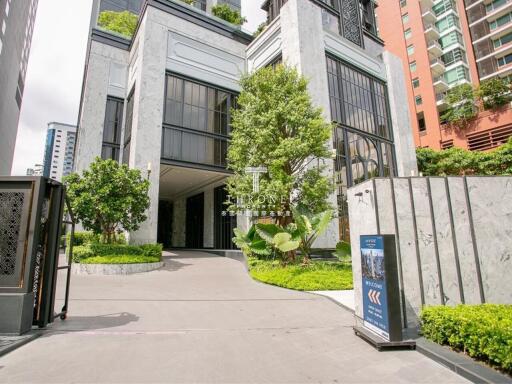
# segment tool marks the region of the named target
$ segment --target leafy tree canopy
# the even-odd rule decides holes
[[[491,109],[498,108],[508,103],[511,99],[510,91],[511,91],[510,85],[508,84],[506,80],[497,77],[487,80],[481,82],[479,87],[476,92],[477,96],[482,100],[483,105],[485,109]]]
[[[332,187],[330,179],[322,175],[322,167],[317,165],[322,160],[312,161],[309,171],[304,168],[309,159],[330,157],[330,153],[326,147],[333,127],[324,120],[321,109],[314,107],[307,89],[307,80],[298,74],[294,68],[279,65],[276,69],[264,68],[242,78],[241,83],[242,91],[237,99],[238,108],[232,111],[232,138],[228,153],[228,167],[236,173],[228,181],[228,190],[231,197],[244,199],[250,196],[253,201],[265,201],[269,210],[279,212],[291,211],[292,206],[299,202],[305,204],[310,212],[314,214],[324,211],[328,206],[326,200]],[[246,167],[266,167],[269,172],[260,178],[260,189],[258,193],[253,192],[252,176],[246,173]]]
[[[133,170],[112,160],[102,160],[97,157],[88,170],[85,170],[81,176],[75,173],[65,178],[65,182],[73,213],[86,229],[102,235],[103,241],[110,243],[114,241],[117,234],[123,230],[134,231],[138,229],[140,223],[146,220],[145,211],[149,208],[150,202],[148,194],[150,184],[148,180],[143,179],[139,170]]]
[[[460,84],[449,90],[445,100],[450,105],[442,117],[445,120],[456,125],[464,126],[470,120],[476,116],[478,112],[476,105],[476,99],[472,85],[468,84]]]
[[[137,27],[138,21],[138,16],[128,11],[119,12],[111,11],[104,11],[100,13],[98,21],[98,25],[103,28],[110,31],[123,35],[130,39],[132,38],[134,34]]]
[[[247,20],[244,16],[243,18],[239,11],[232,9],[229,5],[225,4],[219,4],[212,7],[212,13],[213,15],[222,19],[230,23],[240,26],[244,24]]]
[[[474,175],[512,175],[512,137],[507,143],[491,151],[486,152],[474,151],[470,151],[459,148],[451,148],[446,150],[438,151],[426,148],[417,148],[418,169],[426,176]]]

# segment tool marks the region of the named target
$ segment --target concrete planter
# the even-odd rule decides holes
[[[72,266],[72,273],[76,275],[126,275],[153,271],[159,269],[164,266],[164,262],[160,262],[156,263],[130,264],[82,264],[74,263]]]

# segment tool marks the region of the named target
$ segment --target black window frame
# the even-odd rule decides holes
[[[327,62],[329,96],[331,111],[331,120],[336,124],[333,136],[333,146],[336,150],[335,165],[335,182],[337,193],[340,234],[340,239],[349,240],[349,229],[347,195],[348,188],[371,177],[384,177],[397,176],[397,164],[389,102],[389,96],[386,82],[327,52],[326,56]],[[374,131],[361,129],[353,125],[349,125],[345,109],[350,105],[345,98],[344,93],[350,94],[353,92],[360,95],[358,101],[362,102],[361,92],[353,89],[341,74],[341,65],[357,73],[359,80],[362,76],[370,85],[371,110],[375,127]],[[354,179],[353,166],[362,167],[363,177],[359,174]],[[360,143],[368,148],[367,156],[363,158],[359,149]],[[378,128],[378,124],[384,116],[387,127],[383,130]],[[336,66],[336,77],[332,76],[332,64],[333,60]],[[385,116],[377,115],[377,111],[381,111],[383,101]],[[351,115],[358,114],[354,109],[349,108]],[[374,91],[379,88],[383,90],[381,94]],[[382,99],[377,103],[376,97]]]
[[[125,100],[121,98],[111,96],[107,96],[107,100],[106,107],[103,130],[102,154],[101,155],[102,159],[111,159],[119,162],[120,155],[121,141],[123,124],[123,120]],[[109,103],[115,103],[115,119],[113,122],[108,115],[109,109]],[[108,127],[112,122],[116,125],[113,128],[113,140],[108,140],[111,138],[106,136],[109,128]],[[107,149],[110,153],[110,156],[107,156]]]
[[[122,159],[122,163],[128,165],[129,163],[131,151],[131,142],[133,126],[134,97],[136,85],[134,84],[126,100],[126,111],[124,128],[123,151]]]
[[[236,107],[236,100],[238,93],[233,90],[170,71],[166,71],[165,82],[165,89],[162,122],[162,130],[161,159],[163,163],[174,165],[184,165],[202,169],[208,169],[226,172],[227,162],[227,153],[231,131],[231,110]],[[185,115],[183,111],[185,107],[185,91],[186,83],[190,83],[206,88],[206,107],[190,105],[192,107],[197,108],[206,109],[205,130],[188,127],[184,125]],[[213,140],[213,148],[212,161],[193,161],[186,158],[191,153],[184,150],[183,145],[176,146],[180,154],[174,156],[168,153],[174,151],[169,145],[173,145],[172,136],[180,138],[182,145],[185,140],[192,142],[194,138],[200,141],[209,141]],[[169,77],[177,79],[182,81],[182,91],[180,96],[182,101],[176,103],[182,105],[181,120],[181,124],[167,121],[169,93]],[[209,108],[209,101],[210,91],[214,91],[216,101],[219,93],[223,93],[227,95],[225,113],[220,110]],[[217,130],[214,123],[213,131],[209,129],[209,115],[212,111],[216,121],[217,117],[216,114],[219,113],[220,121],[224,123],[222,115],[225,115],[225,124],[220,124]],[[216,108],[216,102],[213,107]],[[166,146],[166,142],[170,144]]]

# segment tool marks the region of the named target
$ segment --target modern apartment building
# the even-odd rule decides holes
[[[413,133],[417,147],[444,149],[454,146],[476,150],[485,150],[493,148],[505,142],[512,133],[512,110],[510,105],[496,111],[482,111],[466,129],[452,129],[443,121],[442,116],[447,107],[445,97],[448,90],[458,84],[467,83],[477,86],[482,81],[496,76],[507,77],[512,73],[512,1],[508,0],[391,0],[379,2],[377,13],[380,24],[379,32],[385,43],[387,50],[402,58],[407,76],[409,101]]]
[[[37,8],[38,0],[0,0],[0,131],[1,135],[0,146],[0,175],[10,175],[15,146],[20,112],[24,89],[25,80]]]
[[[76,138],[76,131],[77,127],[72,125],[54,122],[48,124],[43,166],[43,176],[62,182],[62,178],[70,174],[73,169],[74,150]]]
[[[268,26],[257,38],[230,24],[179,0],[144,0],[137,31],[131,41],[93,27],[91,33],[79,121],[75,170],[81,172],[98,156],[115,159],[143,172],[151,180],[149,217],[138,231],[130,234],[130,241],[141,243],[158,241],[174,247],[231,249],[232,230],[235,225],[245,229],[250,219],[242,214],[234,216],[225,213],[226,192],[223,185],[230,173],[226,168],[226,155],[229,144],[231,109],[240,90],[239,79],[242,74],[279,63],[292,66],[309,79],[309,90],[314,103],[323,108],[325,118],[337,122],[328,146],[336,153],[335,159],[325,159],[327,170],[336,182],[337,190],[331,197],[332,206],[338,207],[341,218],[333,220],[326,234],[316,245],[320,247],[334,247],[340,238],[348,236],[346,209],[347,188],[372,176],[411,175],[417,169],[407,106],[405,78],[400,60],[384,50],[382,40],[377,36],[372,2],[364,0],[309,0],[267,1],[262,7],[268,11]]]

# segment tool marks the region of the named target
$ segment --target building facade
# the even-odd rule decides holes
[[[151,182],[149,217],[138,231],[130,234],[130,241],[140,243],[160,241],[168,246],[194,248],[231,248],[232,227],[247,227],[250,219],[242,215],[235,217],[223,214],[226,195],[223,184],[230,174],[226,167],[226,154],[229,143],[231,110],[240,91],[239,80],[243,73],[281,62],[294,67],[309,79],[309,90],[315,104],[323,108],[325,117],[337,123],[329,146],[336,152],[336,159],[325,159],[329,175],[336,180],[337,190],[331,197],[332,205],[338,207],[341,218],[333,220],[326,234],[316,245],[320,247],[334,247],[339,239],[347,236],[346,203],[347,187],[374,176],[409,175],[417,170],[406,99],[406,88],[401,64],[398,58],[384,51],[382,42],[376,35],[372,2],[355,0],[331,1],[296,0],[266,2],[263,7],[269,12],[268,26],[256,39],[239,28],[177,0],[146,0],[141,9],[138,30],[131,42],[92,27],[84,84],[75,160],[75,171],[84,171],[96,156],[115,159],[144,172]]]
[[[54,122],[48,124],[43,165],[43,169],[42,170],[43,176],[60,182],[66,176],[72,173],[73,167],[74,150],[76,139],[76,134],[77,126]]]
[[[429,147],[435,149],[446,149],[454,146],[475,150],[486,150],[491,149],[505,142],[512,134],[512,106],[508,105],[497,111],[480,111],[477,117],[464,129],[455,129],[444,122],[442,116],[447,107],[445,98],[448,91],[454,86],[465,83],[478,86],[480,82],[497,76],[510,78],[512,69],[512,2],[504,0],[424,0],[418,1],[394,0],[379,3],[377,10],[378,19],[383,21],[380,25],[379,32],[385,43],[387,49],[402,59],[408,82],[408,99],[415,142],[418,147]]]
[[[0,130],[2,137],[0,141],[0,175],[10,175],[16,140],[20,111],[22,103],[26,74],[37,8],[38,0],[17,1],[13,0],[0,0]]]

